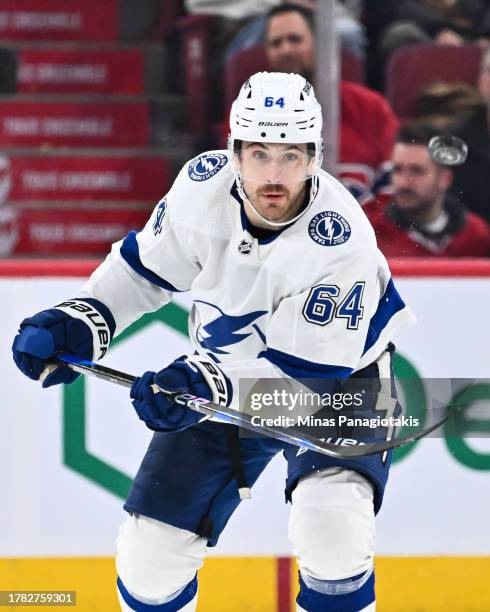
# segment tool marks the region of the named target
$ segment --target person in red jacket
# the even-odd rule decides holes
[[[490,226],[481,218],[465,209],[448,191],[452,182],[452,172],[449,168],[436,164],[430,157],[427,145],[435,132],[428,124],[414,123],[403,126],[399,133],[393,150],[391,179],[392,195],[390,199],[385,198],[384,207],[374,212],[368,212],[368,216],[375,231],[379,249],[388,257],[490,257]]]

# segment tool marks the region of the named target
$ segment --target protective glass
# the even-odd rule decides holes
[[[308,152],[306,144],[267,144],[243,142],[241,151],[233,156],[235,167],[243,180],[260,184],[292,184],[305,181],[316,173],[318,169],[318,160],[316,155]]]

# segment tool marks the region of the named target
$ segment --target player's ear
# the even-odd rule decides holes
[[[233,156],[234,161],[240,163],[242,160],[242,156],[243,142],[238,139],[233,139],[231,132],[228,137],[228,149]]]
[[[320,159],[315,155],[311,156],[309,156],[309,158],[308,169],[310,174],[314,174],[320,169],[319,165]]]

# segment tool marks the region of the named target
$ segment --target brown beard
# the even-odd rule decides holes
[[[430,211],[433,206],[433,200],[421,200],[419,199],[416,205],[412,208],[405,208],[399,207],[403,212],[404,216],[408,219],[415,222],[420,221],[421,217],[423,219],[427,212]],[[396,195],[398,194],[394,194],[393,199],[396,205],[397,200]]]

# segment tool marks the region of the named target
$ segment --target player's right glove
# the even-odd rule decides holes
[[[47,310],[42,311],[31,317],[26,318],[21,322],[19,332],[14,340],[12,348],[15,363],[24,374],[34,380],[38,380],[45,369],[50,357],[57,353],[63,353],[91,360],[100,359],[106,352],[115,329],[114,319],[106,306],[97,300],[90,298],[69,300]],[[67,368],[55,368],[43,381],[43,387],[48,387],[56,384],[73,382],[80,375]]]
[[[157,373],[150,371],[135,379],[131,389],[130,396],[134,407],[140,419],[144,421],[150,429],[163,432],[173,432],[180,431],[208,418],[197,412],[175,403],[170,399],[169,394],[178,392],[186,393],[224,405],[229,405],[232,395],[232,388],[228,379],[215,363],[198,355],[188,357],[184,356],[180,357],[167,367]]]

